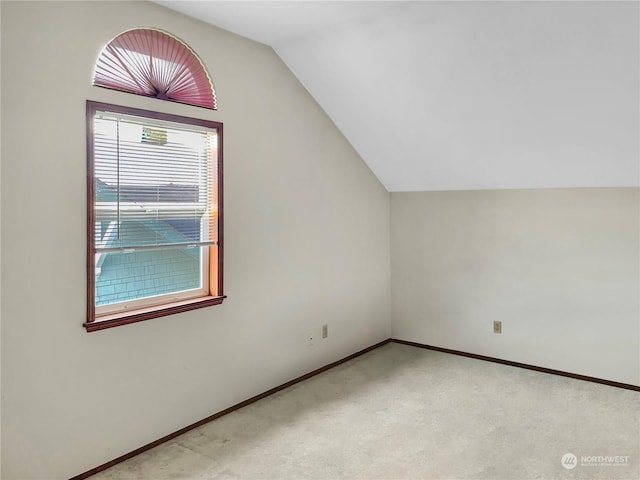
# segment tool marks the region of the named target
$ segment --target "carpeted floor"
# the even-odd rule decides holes
[[[92,480],[123,479],[210,479],[484,479],[488,480],[563,479],[640,479],[640,393],[392,343],[212,422],[97,475]],[[565,454],[575,454],[575,467],[567,470],[560,461]]]

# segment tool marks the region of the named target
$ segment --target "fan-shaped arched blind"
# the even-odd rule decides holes
[[[148,28],[141,28],[124,32],[116,37],[106,45],[98,57],[93,81],[94,85],[126,92],[217,110],[215,90],[205,67],[202,62],[189,46],[176,37],[160,30]]]

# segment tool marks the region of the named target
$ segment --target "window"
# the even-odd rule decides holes
[[[84,327],[91,331],[221,303],[223,299],[222,280],[222,123],[87,101],[88,173],[88,317]]]

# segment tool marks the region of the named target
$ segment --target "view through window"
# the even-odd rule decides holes
[[[222,124],[215,122],[92,102],[88,102],[89,142],[89,243],[88,264],[90,289],[87,328],[93,329],[103,328],[111,323],[126,323],[222,302],[221,211],[221,152]]]

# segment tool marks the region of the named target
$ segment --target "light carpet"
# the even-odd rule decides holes
[[[506,480],[547,479],[640,479],[640,393],[632,391],[398,344],[390,343],[301,383],[234,412],[94,476],[91,480],[236,479],[467,479]]]

